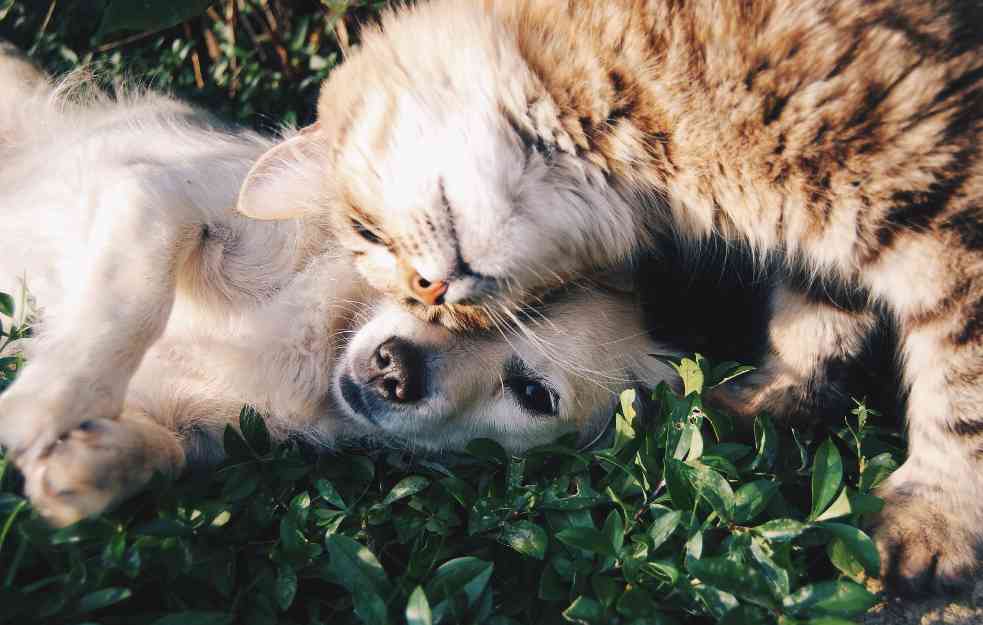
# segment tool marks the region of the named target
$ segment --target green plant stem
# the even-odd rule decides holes
[[[0,552],[1,554],[7,536],[15,519],[23,508],[27,506],[27,501],[23,500],[17,504],[17,505],[7,518],[2,530],[0,530]]]

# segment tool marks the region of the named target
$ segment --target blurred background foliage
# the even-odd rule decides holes
[[[124,80],[167,90],[195,102],[228,119],[262,130],[273,130],[285,123],[303,125],[313,120],[319,85],[357,39],[361,26],[374,21],[386,0],[31,0],[25,1],[0,0],[0,35],[26,51],[56,76],[86,64],[98,77],[110,83]]]

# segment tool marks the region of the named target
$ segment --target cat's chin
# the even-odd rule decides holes
[[[427,306],[416,301],[407,299],[403,301],[404,307],[417,317],[427,322],[441,325],[452,331],[476,331],[495,327],[505,322],[497,323],[488,313],[487,309],[481,305],[448,304],[437,306]]]

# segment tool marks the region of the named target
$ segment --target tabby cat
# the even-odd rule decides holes
[[[829,360],[849,358],[873,324],[872,308],[883,305],[895,318],[902,338],[911,456],[879,492],[887,500],[875,532],[887,581],[901,591],[959,586],[976,566],[983,535],[983,163],[979,155],[983,116],[983,4],[954,1],[759,0],[751,2],[655,0],[437,0],[388,13],[323,87],[317,128],[274,149],[256,165],[240,196],[240,211],[258,218],[281,218],[308,211],[327,211],[366,279],[425,315],[454,328],[505,322],[547,289],[655,247],[656,235],[670,233],[696,248],[712,237],[744,242],[762,257],[779,255],[795,268],[851,294],[852,306],[840,307],[790,288],[774,296],[770,357],[757,376],[716,399],[743,412],[783,410]]]

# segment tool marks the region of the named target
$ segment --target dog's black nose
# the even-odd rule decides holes
[[[382,343],[370,357],[367,368],[368,386],[383,399],[390,402],[407,403],[415,402],[423,398],[424,382],[424,364],[421,350],[413,344],[400,338],[393,337]]]

